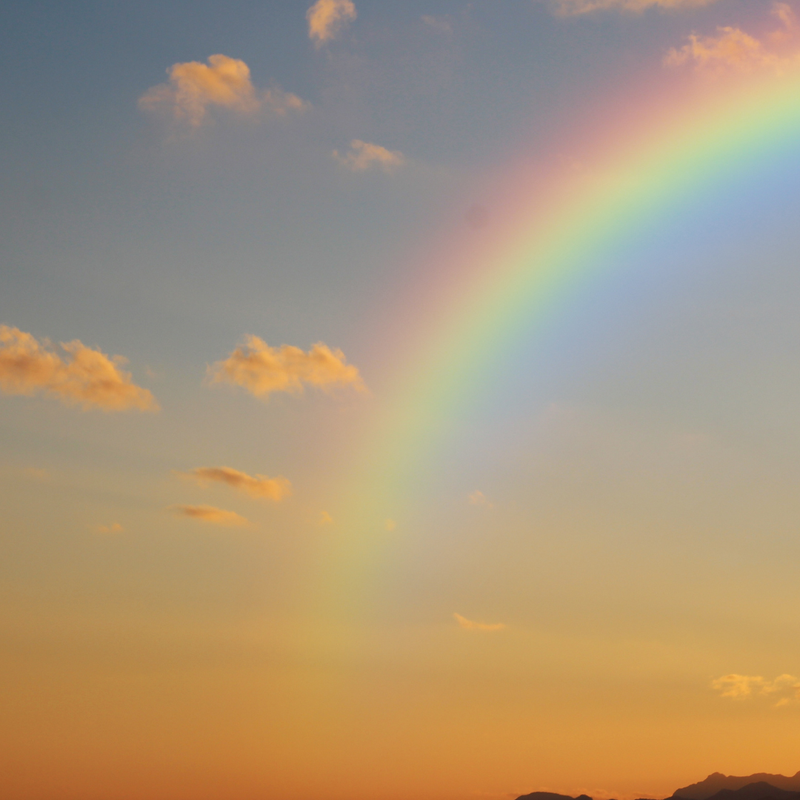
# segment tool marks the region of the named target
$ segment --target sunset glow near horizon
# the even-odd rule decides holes
[[[5,800],[500,800],[542,790],[601,799],[661,798],[710,774],[795,773],[800,769],[800,457],[800,0],[321,0],[317,2],[18,0],[0,4],[4,102],[0,293],[0,793]]]

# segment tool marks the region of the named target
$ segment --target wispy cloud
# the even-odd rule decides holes
[[[384,523],[385,529],[390,532],[395,530],[398,524],[394,520],[387,518]]]
[[[486,624],[468,619],[457,613],[454,613],[454,617],[458,624],[462,629],[469,630],[489,632],[502,630],[508,627],[502,623]]]
[[[356,9],[352,0],[318,0],[307,11],[306,16],[309,27],[309,37],[317,47],[335,38],[348,24],[356,19],[357,15]]]
[[[45,481],[49,478],[49,474],[46,469],[31,467],[27,467],[22,469],[22,475],[27,479],[39,482]]]
[[[252,476],[232,468],[224,467],[200,467],[181,474],[195,480],[202,485],[212,482],[222,483],[255,498],[266,499],[278,502],[291,495],[291,482],[282,476],[271,478],[259,474]]]
[[[349,150],[344,154],[340,154],[337,149],[333,151],[333,157],[342,165],[355,172],[360,172],[375,168],[379,169],[387,173],[393,173],[406,163],[405,155],[398,151],[391,151],[379,145],[356,139],[351,141]]]
[[[762,40],[751,35],[736,27],[718,27],[715,36],[703,36],[693,33],[688,36],[688,41],[681,48],[670,48],[664,59],[664,66],[675,68],[690,64],[696,71],[717,74],[730,71],[747,72],[766,70],[779,74],[799,61],[796,19],[792,9],[786,2],[773,3],[771,14],[780,22],[780,27]]]
[[[224,382],[243,387],[255,396],[265,398],[276,391],[300,395],[308,385],[328,392],[338,387],[349,387],[357,391],[366,391],[359,372],[355,365],[347,364],[343,351],[336,349],[331,349],[323,343],[317,343],[306,353],[300,348],[288,345],[272,347],[258,337],[251,335],[223,361],[217,362],[208,368],[208,379],[211,384]]]
[[[133,384],[131,375],[120,368],[127,362],[122,356],[110,357],[98,350],[87,347],[77,340],[60,344],[63,355],[55,350],[48,340],[39,341],[32,335],[13,327],[0,325],[0,391],[6,394],[31,396],[41,392],[52,396],[69,405],[78,405],[85,409],[99,408],[105,411],[122,411],[132,409],[155,412],[159,407],[150,391]]]
[[[319,516],[318,523],[321,526],[325,526],[333,524],[333,519],[331,515],[326,511],[321,511]]]
[[[728,674],[712,681],[712,688],[720,692],[721,696],[734,699],[742,699],[754,696],[767,696],[776,701],[773,706],[781,707],[800,700],[800,678],[789,674],[783,674],[770,681],[760,676],[752,676],[736,674]]]
[[[679,10],[703,7],[717,2],[717,0],[546,0],[557,14],[563,16],[575,16],[598,11],[607,11],[642,12],[649,8],[656,8],[664,10]]]
[[[123,532],[124,528],[119,522],[115,522],[108,525],[98,525],[95,529],[96,532],[100,534],[114,534]]]
[[[470,505],[482,506],[490,509],[494,507],[494,505],[481,490],[477,490],[468,495],[468,501]]]
[[[453,28],[451,20],[446,17],[438,17],[430,15],[423,15],[421,19],[425,26],[430,30],[445,34],[452,34]]]
[[[175,505],[170,508],[177,515],[187,517],[208,523],[228,527],[237,527],[249,525],[249,521],[245,518],[235,512],[221,509],[212,506],[204,505],[197,506],[185,505]]]
[[[216,107],[251,116],[260,111],[266,111],[282,117],[290,112],[305,110],[310,105],[293,94],[276,87],[264,90],[257,89],[252,83],[249,68],[244,61],[219,54],[209,56],[208,64],[194,61],[174,64],[168,69],[169,81],[150,88],[138,101],[141,110],[165,113],[175,121],[196,128],[209,121],[209,107]]]

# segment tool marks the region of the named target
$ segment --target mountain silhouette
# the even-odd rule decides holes
[[[800,793],[778,788],[764,781],[758,781],[747,785],[737,790],[728,789],[724,789],[712,796],[709,800],[800,800]]]
[[[576,799],[568,796],[555,793],[545,792],[534,792],[519,797],[517,800],[593,800],[586,795],[579,795]]]
[[[737,795],[738,791],[755,784],[763,784],[769,787],[789,793],[800,793],[800,771],[791,777],[762,773],[746,776],[729,776],[719,773],[714,773],[708,776],[705,780],[677,790],[673,793],[672,798],[686,800],[707,800],[727,790],[735,794],[718,798],[718,800],[759,800],[763,797],[773,797],[777,800],[785,800],[784,795],[758,794],[759,789],[754,789],[755,794],[751,795],[747,794]]]

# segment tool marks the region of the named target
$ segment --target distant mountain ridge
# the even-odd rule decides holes
[[[673,793],[672,797],[684,800],[706,800],[725,790],[737,791],[755,783],[763,783],[778,789],[794,793],[800,792],[800,770],[794,776],[788,777],[781,775],[762,773],[746,776],[727,776],[721,773],[714,773],[710,775],[703,781],[678,789]]]
[[[748,776],[727,776],[721,773],[713,773],[704,780],[676,790],[668,800],[800,800],[800,770],[793,776],[759,773]],[[593,800],[584,793],[575,798],[562,794],[547,792],[534,792],[517,797],[517,800]]]

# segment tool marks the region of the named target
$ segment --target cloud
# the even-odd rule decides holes
[[[736,674],[728,674],[712,681],[712,688],[720,692],[721,696],[736,699],[744,699],[755,695],[768,696],[776,700],[774,707],[781,707],[800,700],[800,678],[787,674],[780,675],[771,681],[765,679],[761,676],[751,676]]]
[[[379,145],[355,139],[350,142],[350,149],[346,154],[342,155],[335,149],[332,154],[339,163],[353,171],[359,172],[374,168],[378,168],[387,173],[391,173],[395,171],[406,163],[405,155],[398,151],[391,151]]]
[[[178,505],[170,507],[173,513],[212,524],[228,527],[249,525],[249,521],[245,518],[234,512],[221,509],[211,506],[203,505],[197,506]]]
[[[115,522],[110,525],[100,525],[95,528],[96,532],[100,534],[114,534],[123,532],[123,526],[119,523]]]
[[[278,502],[291,494],[291,482],[282,476],[271,478],[258,474],[254,477],[232,468],[224,467],[200,467],[181,474],[194,479],[202,485],[212,482],[218,482],[229,486],[252,497]]]
[[[39,481],[37,482],[46,481],[49,477],[48,470],[40,468],[28,467],[22,469],[22,475],[29,480]]]
[[[550,0],[550,4],[559,16],[575,16],[597,11],[615,10],[630,12],[642,12],[649,8],[653,7],[664,10],[678,10],[705,7],[718,1],[716,0]]]
[[[317,47],[335,38],[347,24],[355,20],[357,16],[355,5],[351,0],[319,0],[307,10],[306,16],[309,26],[309,37]]]
[[[252,116],[263,109],[281,117],[293,111],[303,111],[310,105],[295,95],[275,87],[265,90],[258,90],[251,82],[249,66],[243,61],[219,54],[209,56],[208,65],[195,61],[175,64],[168,69],[169,81],[150,88],[139,100],[139,108],[145,111],[166,113],[176,121],[197,128],[209,120],[208,107],[217,107]]]
[[[393,520],[387,518],[384,523],[385,529],[390,532],[396,530],[397,523]]]
[[[443,17],[437,17],[429,15],[423,15],[421,18],[422,21],[428,28],[430,30],[445,34],[452,34],[453,30],[452,24],[449,18]]]
[[[331,515],[326,511],[321,511],[318,523],[321,526],[329,525],[333,524],[333,519]]]
[[[780,74],[798,61],[796,37],[797,32],[795,14],[785,2],[773,3],[772,14],[783,26],[767,37],[767,41],[760,40],[738,28],[727,26],[717,28],[716,36],[701,36],[695,33],[689,34],[687,43],[679,48],[670,48],[663,61],[665,66],[673,68],[691,64],[697,72],[723,73],[728,71],[749,72],[764,69]]]
[[[488,499],[484,493],[479,490],[477,490],[468,495],[468,501],[471,505],[482,506],[490,509],[494,507],[494,504]]]
[[[41,392],[51,395],[68,405],[80,405],[84,410],[98,408],[107,411],[122,411],[130,409],[145,411],[157,411],[158,406],[152,394],[132,382],[131,375],[120,368],[127,360],[119,356],[109,357],[100,351],[87,347],[77,340],[60,344],[64,356],[55,351],[48,340],[39,341],[32,335],[13,327],[0,325],[0,393],[31,396]]]
[[[329,392],[336,387],[350,387],[357,391],[366,390],[358,370],[355,366],[348,364],[342,351],[337,349],[332,350],[323,343],[317,343],[306,353],[302,349],[292,346],[271,347],[257,336],[246,336],[244,343],[235,349],[226,360],[218,362],[208,368],[208,379],[211,384],[224,382],[243,387],[255,396],[267,398],[272,392],[286,392],[292,394],[301,394],[307,385]]]
[[[461,628],[467,630],[485,631],[486,632],[497,631],[505,629],[507,627],[504,623],[486,624],[470,620],[457,613],[454,613],[454,617]]]

